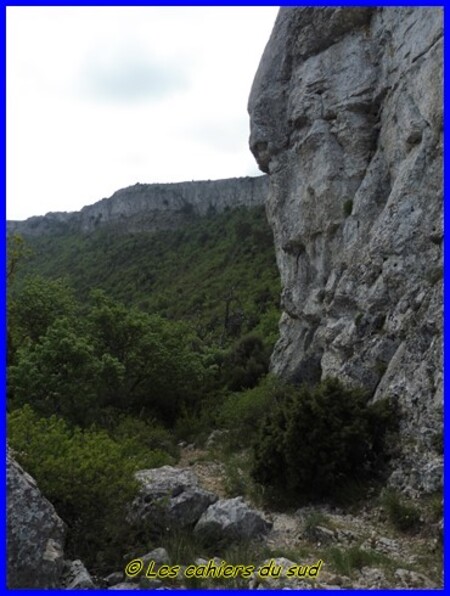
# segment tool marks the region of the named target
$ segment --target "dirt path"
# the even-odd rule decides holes
[[[180,468],[189,468],[197,475],[201,487],[216,494],[221,498],[227,498],[227,493],[225,489],[225,472],[223,464],[216,460],[211,460],[211,454],[206,450],[188,446],[182,448],[180,454],[180,458],[176,466]]]
[[[288,558],[298,559],[301,555],[303,562],[311,563],[324,556],[324,570],[321,577],[327,587],[376,588],[435,588],[441,585],[441,557],[438,533],[426,530],[416,534],[404,534],[393,529],[383,509],[375,505],[369,505],[355,515],[324,506],[303,507],[292,513],[265,511],[264,516],[273,523],[272,529],[262,542],[270,552],[281,553]],[[216,493],[220,498],[229,498],[226,489],[225,467],[223,463],[213,458],[209,450],[189,446],[182,448],[177,467],[191,469],[197,476],[203,489]],[[347,556],[350,578],[343,571],[337,572],[335,564],[325,558],[338,551],[342,554],[344,569]],[[362,557],[362,562],[352,561],[352,557]]]

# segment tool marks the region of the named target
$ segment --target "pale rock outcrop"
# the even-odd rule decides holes
[[[62,584],[64,588],[69,590],[78,589],[95,589],[94,581],[81,560],[75,560],[73,561],[65,561],[65,562],[62,580]]]
[[[206,542],[213,545],[236,542],[246,541],[267,533],[273,524],[265,520],[261,513],[250,508],[244,501],[242,497],[234,497],[236,498],[220,500],[212,505],[203,513],[194,529],[194,533]]]
[[[244,206],[249,208],[264,204],[268,189],[268,181],[266,176],[186,182],[167,184],[137,184],[117,191],[109,198],[103,199],[76,212],[69,213],[57,212],[41,216],[32,217],[24,221],[8,221],[7,228],[9,234],[18,233],[24,235],[58,234],[72,232],[89,233],[97,229],[107,226],[120,233],[174,229],[190,221],[194,218],[222,212],[226,209]]]
[[[168,528],[177,528],[191,526],[196,523],[204,511],[217,500],[217,496],[201,488],[197,476],[189,469],[176,468],[168,465],[158,468],[138,471],[135,476],[141,484],[140,492],[131,505],[128,517],[129,521],[135,523],[147,522],[152,524],[156,531]]]
[[[55,588],[60,586],[61,576],[64,567],[63,552],[66,527],[64,523],[57,514],[53,506],[41,493],[34,479],[17,463],[8,448],[7,455],[7,583],[9,588]]]
[[[443,12],[441,8],[302,8],[281,9],[260,64],[249,100],[251,123],[250,146],[262,170],[271,175],[266,211],[274,232],[277,260],[283,285],[280,339],[272,356],[272,371],[295,380],[315,382],[327,376],[336,376],[348,384],[366,387],[375,401],[388,395],[400,405],[401,451],[396,462],[396,485],[416,490],[435,490],[441,486],[441,454],[433,447],[442,428],[442,82]]]

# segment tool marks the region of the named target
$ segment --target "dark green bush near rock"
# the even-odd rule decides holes
[[[333,496],[339,489],[353,480],[367,479],[377,474],[388,456],[384,439],[386,431],[395,426],[393,409],[386,405],[369,406],[365,393],[359,390],[345,388],[338,380],[328,379],[313,388],[284,386],[260,425],[258,435],[253,448],[254,453],[252,475],[255,480],[268,488],[271,494],[297,500],[314,500]]]
[[[224,382],[231,391],[237,391],[250,388],[255,387],[261,377],[267,373],[269,362],[270,352],[264,344],[263,340],[258,335],[250,334],[241,338],[228,352],[224,358],[222,366],[222,377]]]

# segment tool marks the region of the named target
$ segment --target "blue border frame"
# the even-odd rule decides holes
[[[2,316],[1,325],[3,340],[1,345],[3,361],[6,365],[6,7],[12,6],[148,6],[150,2],[134,1],[128,5],[121,2],[44,2],[40,3],[15,1],[3,1],[0,16],[1,34],[3,39],[2,50],[3,54],[1,63],[2,71],[2,82],[1,105],[3,117],[1,121],[3,142],[2,147],[4,156],[2,169],[4,197],[0,204],[0,223],[3,242],[0,242],[0,257],[4,273],[1,277],[0,303]],[[384,3],[367,0],[348,2],[331,1],[327,3],[314,1],[301,3],[285,1],[276,3],[265,0],[254,2],[215,3],[207,2],[184,3],[180,2],[159,2],[152,5],[165,6],[282,6],[376,6],[384,7],[397,6],[443,7],[444,15],[444,129],[445,139],[449,138],[449,122],[447,116],[447,78],[445,74],[445,65],[449,63],[450,52],[449,45],[446,41],[445,32],[450,30],[450,11],[443,2],[413,0],[409,2],[392,2]],[[17,592],[6,588],[6,458],[6,441],[0,441],[0,459],[4,474],[0,487],[5,515],[2,519],[0,541],[1,551],[0,590],[6,592]],[[447,301],[447,291],[450,273],[445,266],[448,261],[449,249],[445,241],[444,246],[444,305]],[[444,308],[444,370],[446,359],[446,340],[449,330],[449,318],[445,316],[445,306]],[[6,372],[4,366],[0,366],[0,375],[2,395],[6,395]],[[447,496],[447,483],[444,481],[444,519],[448,519],[449,506]],[[444,587],[439,590],[444,590],[447,585],[449,566],[444,549]],[[448,182],[447,155],[444,155],[444,197]],[[31,594],[46,594],[48,590],[29,589],[19,591]],[[444,200],[444,230],[446,230],[449,217],[448,209]],[[380,591],[397,594],[403,592],[411,593],[411,590],[388,589]],[[444,448],[446,453],[450,445],[450,440],[445,431],[444,436]],[[444,429],[447,429],[448,410],[444,401]],[[6,436],[6,416],[5,407],[2,420],[2,427]],[[447,393],[447,376],[444,374],[444,397]],[[449,534],[445,525],[444,530],[444,546]],[[436,590],[426,589],[419,592],[434,594]],[[356,590],[363,593],[373,594],[373,590]],[[340,590],[340,593],[354,593],[355,590]],[[51,592],[63,594],[67,591],[58,589]],[[110,593],[106,590],[96,590],[95,593]],[[236,592],[236,590],[221,590],[221,593]],[[183,593],[188,594],[196,590],[184,590]],[[282,590],[270,590],[270,593],[278,593]],[[129,592],[126,590],[115,593]],[[210,590],[199,590],[203,592]]]

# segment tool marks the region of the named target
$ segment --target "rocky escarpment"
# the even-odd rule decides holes
[[[30,218],[25,221],[8,221],[8,233],[19,233],[25,235],[39,235],[53,233],[77,232],[88,233],[106,225],[121,232],[156,231],[176,228],[197,216],[204,216],[210,213],[221,213],[227,208],[233,208],[241,206],[253,207],[264,203],[268,188],[268,181],[266,175],[254,178],[250,177],[231,179],[163,184],[139,184],[117,191],[111,197],[85,207],[80,212],[64,213],[57,212]]]
[[[327,376],[337,376],[348,383],[369,388],[374,400],[390,395],[400,405],[401,449],[391,482],[399,487],[431,492],[440,488],[442,468],[438,445],[441,441],[442,363],[442,10],[438,8],[298,8],[281,10],[256,75],[249,102],[251,121],[250,146],[262,171],[271,174],[267,211],[274,232],[278,263],[283,284],[281,336],[271,360],[274,372],[298,380],[316,381]]]
[[[8,503],[7,507],[8,533],[8,588],[54,588],[59,586],[64,566],[63,551],[66,527],[64,523],[58,516],[53,506],[41,493],[34,479],[21,468],[8,449],[7,456],[7,487]]]

